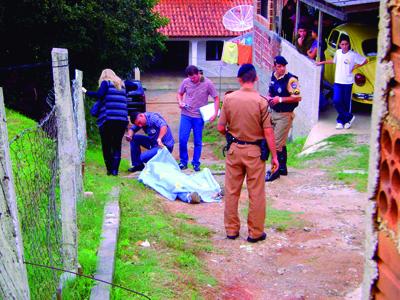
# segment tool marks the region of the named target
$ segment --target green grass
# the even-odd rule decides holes
[[[285,231],[288,229],[295,229],[304,227],[305,222],[297,217],[304,212],[291,212],[291,211],[275,209],[268,205],[267,209],[266,218],[265,222],[266,222],[265,226],[268,228],[273,228],[279,231]]]
[[[288,165],[297,168],[305,168],[313,166],[327,171],[333,180],[338,180],[357,189],[358,191],[365,192],[367,188],[368,176],[368,172],[369,146],[364,144],[359,144],[355,142],[356,135],[352,134],[342,134],[329,137],[321,142],[328,144],[315,152],[308,155],[299,156],[306,138],[299,138],[295,140],[287,145],[288,151]],[[343,171],[350,170],[360,171],[360,173],[354,173],[350,174]]]
[[[218,132],[217,127],[217,122],[215,122],[209,123],[209,122],[205,124],[203,132],[203,142],[208,143],[215,143],[224,142],[225,140],[225,138]]]
[[[176,218],[186,220],[194,220],[194,217],[190,215],[188,215],[184,213],[176,213],[175,216]]]
[[[331,175],[334,179],[339,180],[343,182],[348,185],[354,186],[358,191],[365,192],[367,191],[368,175],[369,151],[369,146],[365,145],[356,145],[353,150],[352,153],[344,157],[337,162],[334,166],[330,168]],[[354,173],[350,174],[343,171],[346,170],[351,170],[362,171],[359,173]]]
[[[96,253],[100,243],[100,234],[102,223],[104,206],[111,188],[118,185],[121,189],[120,199],[121,219],[116,259],[114,283],[143,293],[154,299],[196,299],[200,298],[202,288],[208,284],[214,286],[217,282],[205,271],[204,266],[199,257],[202,253],[213,251],[209,238],[212,233],[206,228],[192,223],[193,217],[183,214],[170,215],[164,211],[161,199],[153,192],[134,179],[106,176],[100,150],[92,147],[87,152],[87,168],[85,178],[85,190],[94,192],[94,197],[85,199],[78,204],[79,248],[79,261],[83,268],[84,274],[94,274],[97,260]],[[64,299],[87,299],[94,282],[89,279],[77,278],[63,293]],[[119,288],[112,288],[112,299],[137,299],[134,294]],[[151,245],[150,249],[139,246],[140,241],[148,240]],[[128,163],[124,160],[120,170],[128,169]]]
[[[225,158],[222,153],[222,148],[225,146],[226,142],[225,137],[220,134],[217,129],[217,122],[212,122],[214,123],[206,123],[206,124],[203,131],[203,142],[206,143],[210,143],[212,146],[212,151],[215,156],[218,160],[224,160]]]
[[[268,228],[272,228],[278,231],[285,231],[289,229],[296,229],[304,227],[305,221],[299,218],[299,215],[303,214],[303,212],[293,212],[285,210],[281,210],[273,208],[272,206],[268,205],[266,210],[265,227]],[[241,210],[241,214],[247,218],[248,212],[248,207],[243,207]]]
[[[7,126],[8,132],[8,137],[10,141],[18,134],[25,129],[31,128],[37,125],[37,123],[33,120],[26,117],[10,109],[6,109]]]
[[[288,156],[287,165],[295,168],[299,168],[302,166],[302,162],[303,161],[298,158],[298,154],[302,152],[306,139],[306,137],[300,137],[295,139],[287,144],[287,148]]]
[[[78,259],[85,275],[95,275],[97,263],[97,253],[101,240],[101,231],[103,219],[104,207],[113,186],[120,186],[121,190],[120,198],[121,218],[114,283],[147,294],[153,299],[201,299],[202,290],[206,285],[216,286],[216,281],[206,271],[200,257],[202,253],[213,251],[210,239],[211,232],[207,228],[193,224],[193,217],[185,214],[170,215],[164,211],[161,199],[152,191],[146,188],[136,180],[119,177],[106,176],[103,159],[99,148],[95,146],[96,136],[92,141],[86,155],[85,191],[93,191],[94,197],[80,200],[77,205],[77,215],[79,234]],[[17,141],[18,148],[24,148],[33,154],[17,151],[11,151],[13,161],[19,161],[19,166],[24,163],[24,172],[15,170],[22,179],[37,178],[36,169],[26,168],[34,164],[35,153],[44,148],[54,151],[52,141],[44,135],[41,139],[41,148],[36,147],[35,138],[31,139],[28,145],[23,138]],[[77,279],[69,282],[63,290],[63,299],[88,299],[95,281],[77,276]],[[22,130],[36,126],[35,122],[7,109],[8,128],[10,140]],[[35,274],[28,269],[33,297],[39,299],[47,289],[52,294],[54,289],[41,284],[36,285]],[[136,295],[115,287],[112,291],[112,299],[136,299]],[[138,241],[150,240],[151,248],[143,248],[139,246]],[[127,161],[122,161],[120,170],[126,170],[129,166]],[[25,248],[30,245],[25,232]],[[47,163],[39,162],[41,166],[47,170]],[[41,275],[41,280],[50,281]],[[42,170],[40,176],[48,174]],[[44,276],[51,276],[50,271]],[[40,220],[40,211],[37,211]]]
[[[225,165],[223,164],[210,164],[208,165],[204,165],[204,167],[206,167],[210,169],[211,170],[217,171],[221,171],[225,170]]]
[[[52,211],[53,207],[59,207],[59,190],[56,186],[53,199],[50,193],[53,178],[57,178],[52,167],[56,157],[56,142],[49,137],[45,131],[38,127],[36,122],[14,111],[6,109],[8,135],[10,141],[17,137],[10,145],[10,156],[11,156],[19,217],[24,245],[24,258],[27,262],[38,263],[62,268],[62,260],[60,251],[61,229],[59,211]],[[50,270],[27,265],[28,280],[32,299],[49,298],[54,294],[58,284],[58,278],[54,277]],[[49,205],[51,199],[55,201],[55,205]],[[47,253],[51,253],[51,258]]]

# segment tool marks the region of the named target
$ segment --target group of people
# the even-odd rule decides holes
[[[297,37],[296,35],[295,43],[296,49],[302,54],[309,57],[311,59],[315,60],[317,56],[318,48],[318,31],[317,27],[312,27],[310,31],[307,26],[304,24],[300,23],[298,26]]]
[[[255,67],[251,64],[245,64],[240,67],[237,76],[241,89],[225,95],[217,127],[218,131],[223,135],[229,134],[232,138],[226,155],[225,178],[225,203],[224,220],[227,239],[239,238],[240,224],[238,205],[242,185],[245,177],[249,194],[248,233],[247,241],[253,243],[265,240],[264,224],[265,218],[265,181],[271,181],[288,174],[286,141],[294,118],[294,111],[301,100],[298,78],[287,70],[287,59],[277,55],[274,59],[274,71],[271,76],[268,94],[265,98],[255,90],[255,83],[258,79]],[[121,156],[121,142],[125,132],[126,139],[130,142],[132,167],[129,171],[134,172],[143,170],[146,164],[157,152],[159,148],[166,148],[172,153],[174,146],[174,139],[170,128],[164,118],[159,113],[145,112],[136,112],[130,115],[132,126],[127,129],[128,123],[127,103],[123,82],[111,69],[105,69],[99,78],[99,89],[95,92],[86,91],[86,95],[99,99],[102,103],[97,114],[97,122],[100,133],[105,164],[109,175],[117,175]],[[200,171],[200,162],[204,121],[200,113],[200,107],[208,104],[208,97],[213,97],[215,114],[208,121],[213,122],[217,117],[220,106],[220,102],[214,85],[211,80],[203,76],[196,66],[187,66],[186,71],[187,78],[182,81],[177,94],[177,100],[181,113],[179,132],[179,169],[186,170],[189,162],[188,149],[188,141],[192,130],[194,139],[194,151],[191,163],[195,172]],[[324,61],[317,64],[335,63],[338,81],[335,85],[335,106],[339,113],[336,127],[349,128],[355,117],[347,112],[351,98],[351,71],[367,62],[365,58],[349,50],[349,41],[344,38],[340,43],[340,48],[332,61]],[[266,172],[265,158],[262,154],[262,141],[266,141],[271,155],[271,169]],[[146,135],[136,134],[141,128]],[[141,147],[149,149],[142,153]]]
[[[368,60],[364,57],[351,49],[350,38],[346,35],[341,35],[339,41],[339,48],[332,59],[316,62],[316,65],[332,64],[336,64],[333,91],[333,103],[338,113],[336,129],[349,129],[356,118],[352,113],[352,87],[354,80],[353,71],[358,68],[368,63]],[[307,27],[303,24],[299,24],[298,30],[298,34],[295,41],[295,45],[298,51],[312,59],[316,59],[318,48],[318,32],[317,28],[313,28],[310,36]]]
[[[95,110],[91,110],[93,115],[97,117],[97,123],[100,133],[103,155],[108,175],[117,176],[121,157],[121,145],[124,134],[126,139],[130,144],[132,167],[127,170],[133,172],[144,170],[145,165],[157,152],[159,148],[165,147],[172,153],[175,142],[170,128],[165,120],[160,114],[152,112],[131,112],[129,116],[132,125],[128,129],[128,114],[127,99],[123,81],[110,69],[104,69],[99,79],[99,89],[95,91],[85,91],[86,95],[97,99]],[[209,95],[213,98],[215,113],[208,121],[212,122],[216,119],[219,109],[219,98],[214,85],[208,78],[204,77],[196,66],[191,65],[186,68],[187,78],[181,82],[177,96],[178,104],[181,112],[179,135],[179,151],[180,161],[179,166],[181,170],[187,169],[189,160],[188,149],[188,143],[191,132],[193,131],[194,145],[194,153],[191,163],[195,172],[200,171],[200,160],[202,148],[202,136],[204,125],[204,121],[200,113],[199,108],[208,104]],[[136,134],[141,128],[146,135]],[[142,148],[149,150],[142,152]]]

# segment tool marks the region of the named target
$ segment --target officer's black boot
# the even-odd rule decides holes
[[[282,149],[282,152],[277,152],[278,156],[279,166],[279,171],[280,175],[286,176],[288,174],[287,167],[286,162],[287,164],[287,150],[285,145]]]
[[[265,179],[266,182],[270,182],[275,180],[279,178],[280,176],[280,168],[279,168],[275,170],[271,170],[267,171]],[[279,163],[280,163],[280,159],[279,158],[282,154],[282,152],[277,151],[277,154]]]

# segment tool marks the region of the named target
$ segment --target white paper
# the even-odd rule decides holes
[[[208,122],[212,116],[213,116],[215,112],[214,103],[210,103],[210,104],[200,107],[200,112],[202,117],[204,121],[204,122]],[[218,117],[220,113],[220,109],[218,112]]]

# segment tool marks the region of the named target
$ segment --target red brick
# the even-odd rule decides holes
[[[400,47],[400,11],[399,13],[400,8],[398,8],[392,10],[392,43]]]
[[[395,118],[400,121],[400,85],[396,85],[398,86],[393,87],[389,93],[389,113]]]
[[[380,292],[378,292],[374,295],[374,299],[377,300],[387,300],[384,295]]]
[[[393,63],[394,67],[395,76],[395,80],[400,83],[400,50],[396,51],[398,52],[392,52],[391,55],[391,59]],[[400,24],[399,25],[400,27]]]
[[[379,276],[377,286],[384,296],[385,299],[400,299],[400,282],[395,276],[391,270],[390,270],[386,264],[379,264],[378,267]]]
[[[376,196],[376,200],[378,205],[378,213],[381,218],[387,222],[388,227],[396,233],[399,231],[400,212],[400,151],[400,128],[395,127],[384,122],[382,127],[380,143],[381,145],[381,159],[379,169],[379,190]]]
[[[386,233],[382,232],[378,232],[378,250],[377,254],[381,260],[378,264],[385,264],[391,270],[397,281],[400,281],[400,256],[393,241],[388,237]]]

